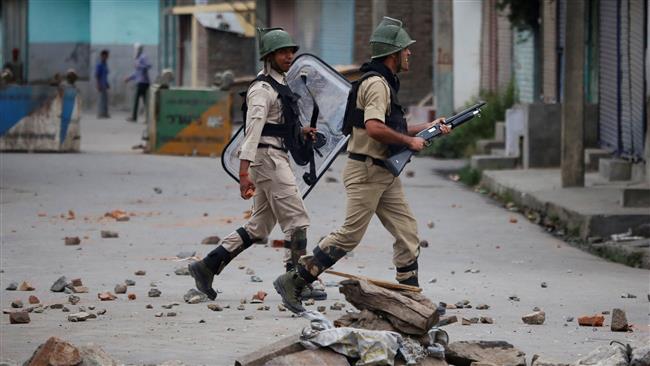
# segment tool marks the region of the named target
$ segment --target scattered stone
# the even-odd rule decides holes
[[[472,362],[477,363],[500,365],[519,366],[526,366],[525,353],[519,350],[512,345],[504,341],[462,341],[452,343],[447,346],[445,354],[447,362],[450,364],[461,366],[465,365],[469,366]]]
[[[255,275],[255,271],[251,268],[247,268],[245,273],[247,274],[245,275]]]
[[[326,313],[326,306],[318,306],[317,309],[318,312],[322,313]]]
[[[156,313],[154,316],[157,317],[162,317],[163,315],[163,313],[161,312]]]
[[[540,357],[539,355],[535,354],[532,358],[531,362],[531,366],[571,366],[571,364],[567,363],[559,362]]]
[[[544,323],[545,319],[545,312],[543,311],[537,311],[523,316],[522,319],[523,322],[530,325],[540,325]]]
[[[83,306],[79,306],[78,312],[86,312],[86,308]]]
[[[534,312],[537,312],[542,310],[538,307],[536,305],[533,309]]]
[[[325,177],[325,182],[328,183],[337,183],[338,181],[338,179],[334,177],[328,176]]]
[[[91,305],[89,305],[88,308],[90,310],[95,310],[95,306]]]
[[[117,238],[119,237],[119,233],[114,231],[104,230],[103,230],[100,232],[101,238]]]
[[[406,176],[406,177],[410,178],[414,177],[415,173],[414,171],[410,170],[409,170],[405,172]]]
[[[23,281],[18,288],[19,291],[34,291],[35,289],[29,282]]]
[[[430,220],[427,224],[427,226],[429,229],[433,229],[435,225],[433,221],[434,220]]]
[[[441,317],[437,325],[438,327],[443,326],[455,323],[458,321],[457,316],[453,315],[454,316],[442,317]]]
[[[75,295],[70,295],[68,298],[68,302],[72,305],[76,305],[80,300],[80,297]]]
[[[582,316],[578,318],[578,324],[581,326],[586,326],[599,327],[603,325],[604,321],[604,316],[599,314],[595,314],[597,315],[589,316]]]
[[[187,291],[187,292],[183,297],[184,301],[187,303],[195,304],[197,303],[209,301],[206,295],[199,291],[195,289],[191,289]],[[190,302],[190,301],[194,301],[195,302]]]
[[[71,344],[55,337],[50,337],[47,341],[39,346],[29,360],[23,364],[33,366],[40,365],[77,365],[81,363],[82,359],[79,350]]]
[[[43,313],[45,309],[44,309],[42,305],[39,305],[33,309],[33,312],[36,313]]]
[[[90,318],[90,314],[86,312],[80,312],[76,313],[68,315],[68,321],[73,322],[78,322],[85,321]]]
[[[240,298],[240,304],[247,304],[247,300],[246,298],[242,298],[241,300]]]
[[[48,306],[51,309],[61,309],[63,308],[63,304],[57,303],[56,304],[52,304]]]
[[[566,320],[566,322],[572,322],[574,321],[574,317],[567,317]]]
[[[137,276],[142,276],[146,275],[146,271],[142,270],[139,270],[134,273]]]
[[[629,293],[625,293],[627,294],[622,294],[621,298],[627,298],[631,299],[636,298],[636,295]]]
[[[446,307],[446,309],[457,309],[457,306],[454,304],[447,304]]]
[[[476,306],[476,309],[479,310],[486,310],[490,309],[490,306],[486,304],[480,304]]]
[[[277,309],[278,307],[278,311],[283,312],[284,312],[286,311],[286,307],[282,304],[278,304]]]
[[[461,318],[461,324],[465,326],[468,326],[472,324],[472,323],[469,319],[463,318]]]
[[[184,259],[193,257],[196,255],[196,251],[180,251],[176,256],[180,259]]]
[[[78,286],[82,286],[84,285],[80,278],[75,278],[70,281],[70,285],[73,287]]]
[[[628,330],[628,324],[625,311],[618,308],[614,308],[612,312],[611,327],[611,331],[619,332],[624,332]]]
[[[255,318],[251,315],[248,315],[243,318],[246,320],[252,320]]]
[[[429,280],[428,283],[435,283],[437,282],[437,278],[433,278]]]
[[[185,276],[190,275],[189,270],[187,266],[183,266],[183,267],[178,268],[173,272],[177,275]]]
[[[148,304],[144,307],[147,309],[153,309],[153,305],[152,304]]]
[[[429,247],[429,242],[426,240],[421,240],[419,244],[419,245],[421,248],[425,248]]]
[[[154,187],[153,189],[156,194],[162,194],[162,189],[158,187]]]
[[[330,306],[330,310],[334,310],[339,311],[344,310],[342,309],[346,306],[345,305],[344,303],[336,302]]]
[[[114,289],[114,292],[117,294],[125,294],[127,291],[127,286],[124,284],[117,284]]]
[[[10,291],[14,291],[17,290],[18,286],[18,283],[16,282],[11,282],[6,288],[6,290]]]
[[[175,312],[167,312],[166,316],[169,317],[174,317],[178,314]]]
[[[14,308],[23,308],[23,302],[20,300],[14,300],[13,302],[12,300],[11,307]]]
[[[509,300],[519,302],[520,300],[520,298],[519,297],[515,295],[511,295],[510,297],[509,295]]]
[[[546,282],[542,282],[541,284],[541,288],[547,288],[548,286]]]
[[[107,291],[108,292],[99,293],[98,295],[98,299],[99,297],[100,301],[112,301],[116,299],[117,297],[113,294]]]
[[[66,276],[61,276],[55,281],[54,282],[50,288],[50,291],[55,292],[63,292],[63,291],[68,283],[68,280],[64,277]]]
[[[78,237],[65,237],[64,240],[65,245],[70,246],[75,245],[79,245],[81,242],[80,238]]]
[[[150,297],[160,297],[161,293],[161,291],[155,288],[153,288],[149,290],[148,295]]]
[[[604,311],[602,311],[601,314],[605,315],[609,315],[610,313],[610,311],[606,310]]]
[[[220,242],[221,238],[218,236],[208,236],[202,240],[201,244],[206,245],[218,245]]]
[[[251,282],[260,283],[258,282],[263,282],[263,280],[258,276],[254,275],[250,277],[251,281]]]
[[[89,291],[89,289],[87,287],[83,286],[75,286],[72,288],[72,292],[75,293],[88,293]]]
[[[305,306],[311,306],[315,304],[315,299],[311,298],[307,300],[304,303]]]
[[[252,302],[257,300],[258,301],[263,302],[265,298],[268,294],[266,292],[262,291],[258,291],[257,293],[253,294],[251,303]]]
[[[69,308],[68,308],[64,306],[62,309],[62,312],[70,312]]]
[[[136,282],[133,280],[127,279],[124,281],[125,285],[130,286],[135,286]]]
[[[241,304],[237,307],[237,310],[245,310],[245,305]]]
[[[480,317],[480,322],[484,324],[494,324],[494,322],[493,318],[489,317]]]
[[[478,324],[480,320],[480,319],[476,317],[473,317],[469,319],[470,323],[474,324]]]
[[[131,300],[136,300],[136,294],[134,293],[129,293],[127,296],[128,299]]]
[[[217,304],[209,304],[207,305],[208,309],[209,309],[213,311],[219,311],[217,312],[223,311],[223,307]]]
[[[40,301],[37,296],[32,295],[28,297],[28,302],[33,305],[34,304],[39,304],[40,302]]]

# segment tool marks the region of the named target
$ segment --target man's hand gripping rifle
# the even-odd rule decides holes
[[[390,157],[384,161],[386,167],[394,176],[398,176],[402,171],[411,158],[416,152],[407,148],[404,149],[404,150]],[[454,128],[472,119],[474,116],[479,115],[481,109],[487,102],[480,102],[445,120],[445,124],[453,128]],[[437,125],[430,128],[423,130],[416,134],[416,136],[424,138],[426,140],[426,144],[429,145],[433,139],[443,134],[442,133]]]

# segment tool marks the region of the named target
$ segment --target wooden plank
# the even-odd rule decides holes
[[[255,1],[235,1],[237,2],[232,2],[213,4],[186,6],[178,6],[171,8],[171,14],[176,15],[186,15],[198,13],[215,12],[254,12],[256,8]]]
[[[420,292],[423,290],[420,288],[415,286],[405,285],[387,281],[376,279],[374,279],[359,275],[349,274],[332,270],[326,270],[325,273],[334,275],[350,279],[361,279],[380,287],[395,290],[401,290],[413,292]]]

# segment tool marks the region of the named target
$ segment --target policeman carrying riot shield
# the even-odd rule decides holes
[[[298,120],[297,97],[286,84],[285,74],[289,69],[299,47],[282,28],[259,29],[259,50],[264,66],[247,90],[243,111],[245,138],[238,152],[240,162],[239,169],[240,194],[243,199],[253,199],[252,215],[249,221],[223,239],[222,243],[202,260],[189,264],[189,271],[195,281],[197,288],[211,299],[216,299],[217,293],[212,287],[214,276],[220,274],[230,261],[254,243],[268,237],[277,222],[285,236],[285,267],[287,271],[294,269],[299,257],[305,254],[307,242],[306,231],[310,222],[290,164],[289,150],[293,151],[300,142],[314,138],[317,129],[301,126]],[[301,297],[325,298],[327,293],[306,288]]]

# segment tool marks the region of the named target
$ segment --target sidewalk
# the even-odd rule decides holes
[[[561,173],[559,169],[534,169],[518,170],[488,170],[483,172],[481,185],[521,207],[536,211],[543,216],[560,222],[569,236],[581,239],[587,250],[602,254],[603,241],[607,241],[611,235],[624,233],[630,230],[635,234],[643,224],[650,225],[650,210],[646,208],[627,208],[620,205],[621,191],[625,183],[604,183],[596,173],[585,174],[585,188],[561,188]],[[650,240],[631,241],[626,244],[612,242],[611,249],[617,252],[624,251],[629,254],[618,253],[625,256],[631,255],[645,257],[643,268],[650,268],[650,259],[648,252]]]

